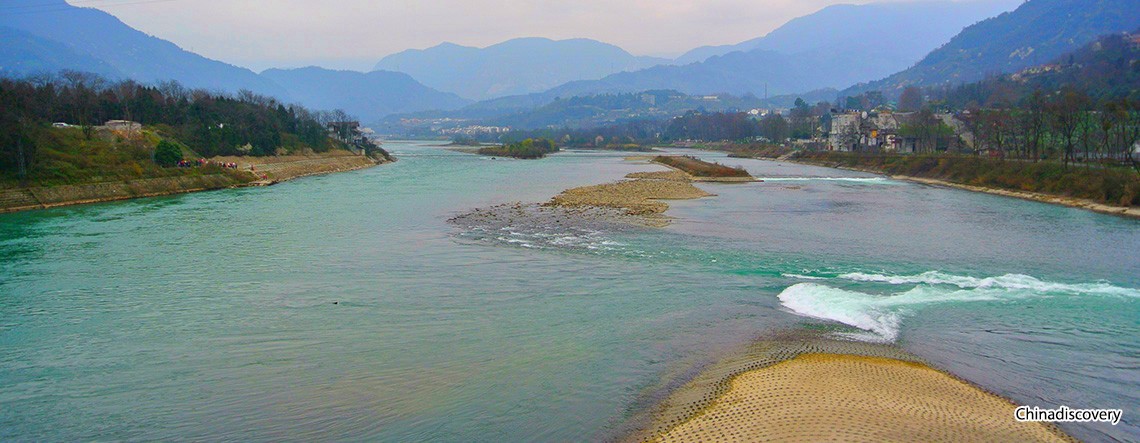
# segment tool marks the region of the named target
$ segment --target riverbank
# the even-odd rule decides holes
[[[967,185],[940,180],[926,178],[905,176],[891,176],[891,178],[929,185],[947,187],[1004,196],[1082,209],[1100,213],[1140,219],[1140,208],[1107,205],[1089,200],[1039,193],[1001,189]]]
[[[1054,426],[1037,423],[1020,423],[1014,420],[1014,404],[944,372],[931,368],[918,358],[892,345],[845,341],[804,333],[758,342],[741,353],[709,367],[676,391],[646,416],[639,417],[643,425],[629,436],[629,441],[808,441],[831,440],[854,441],[1075,441]]]
[[[1071,207],[1112,215],[1134,218],[1140,218],[1140,207],[1116,205],[1088,198],[1027,190],[1013,188],[1013,181],[1019,180],[1017,174],[1006,177],[999,171],[984,173],[973,167],[967,176],[946,170],[953,167],[952,158],[939,159],[932,157],[933,165],[897,165],[881,162],[851,160],[855,156],[847,156],[837,159],[824,153],[813,156],[797,155],[782,157],[780,161],[887,175],[894,179],[914,182],[928,185],[954,188]],[[1128,193],[1134,192],[1133,185],[1100,183],[1102,188],[1124,189],[1110,192],[1127,194],[1115,198],[1119,200],[1132,200]],[[1006,162],[1008,168],[1039,168],[1050,167],[1031,163],[1012,162]],[[1032,176],[1022,177],[1023,181],[1044,181],[1036,176],[1048,174],[1057,175],[1056,171],[1036,172]],[[899,173],[902,167],[923,172],[923,174]],[[1038,187],[1047,185],[1041,183],[1027,184],[1022,182],[1021,187]],[[1074,166],[1073,173],[1088,173]],[[1109,191],[1083,190],[1084,194]],[[915,158],[910,162],[922,162],[927,159]],[[996,186],[986,184],[992,182],[1010,186]],[[1063,181],[1063,178],[1055,178],[1050,181]],[[1076,180],[1069,179],[1066,183],[1073,184]],[[1108,180],[1101,176],[1102,181]]]
[[[311,155],[293,155],[262,157],[216,157],[209,160],[216,162],[229,163],[236,163],[240,169],[255,173],[262,180],[268,180],[273,183],[309,176],[348,171],[366,168],[386,163],[389,161],[364,156],[347,151],[334,150],[326,153]]]
[[[329,153],[308,156],[298,155],[270,157],[217,157],[209,160],[213,162],[238,164],[239,170],[220,169],[217,173],[134,179],[130,180],[36,187],[0,189],[0,213],[50,208],[64,206],[115,201],[239,187],[268,185],[305,176],[347,171],[375,166],[384,163],[346,151],[333,151]]]

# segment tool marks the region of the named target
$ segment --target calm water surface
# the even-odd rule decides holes
[[[818,324],[851,339],[894,342],[943,368],[1025,405],[1125,408],[1124,424],[1065,426],[1068,431],[1088,440],[1140,440],[1140,222],[1024,201],[898,182],[864,174],[699,153],[705,158],[744,167],[767,182],[741,185],[701,184],[718,197],[671,203],[676,223],[663,230],[584,231],[525,225],[492,231],[450,225],[446,219],[469,210],[513,201],[540,202],[569,187],[615,180],[630,172],[657,167],[624,161],[622,154],[568,152],[535,162],[493,160],[414,143],[389,143],[400,162],[367,170],[302,179],[275,186],[0,215],[0,441],[148,440],[279,440],[488,441],[605,439],[679,376],[766,333]]]

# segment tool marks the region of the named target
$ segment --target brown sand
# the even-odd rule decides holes
[[[635,179],[613,183],[569,189],[554,197],[547,205],[566,207],[590,206],[625,209],[629,215],[649,215],[660,214],[668,210],[668,205],[658,199],[694,199],[712,195],[695,186],[675,173],[667,171],[665,172],[635,173],[629,176]]]
[[[894,345],[833,338],[826,329],[803,329],[782,332],[752,343],[718,361],[664,381],[667,396],[655,388],[645,392],[657,406],[640,411],[619,430],[623,441],[998,441],[1075,441],[1051,424],[1017,423],[1013,418],[1014,405],[1000,397],[928,366],[922,359]]]
[[[689,182],[693,181],[693,177],[685,172],[677,170],[670,170],[666,171],[638,172],[628,174],[626,177],[630,179],[670,180],[674,181]]]
[[[809,353],[770,366],[741,373],[733,378],[726,391],[700,413],[655,438],[664,442],[697,441],[982,441],[1065,442],[1073,440],[1052,427],[1038,423],[1019,423],[1014,420],[1014,404],[917,362],[874,356]]]
[[[215,162],[236,163],[240,171],[251,171],[259,178],[266,177],[265,183],[255,182],[255,184],[269,184],[301,177],[347,171],[370,167],[386,162],[343,150],[334,150],[330,152],[310,155],[298,155],[251,157],[220,156],[209,159]]]

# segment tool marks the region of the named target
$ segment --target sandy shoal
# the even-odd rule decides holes
[[[761,181],[750,175],[741,177],[698,177],[672,165],[656,161],[656,157],[649,157],[648,159],[651,163],[668,168],[674,172],[679,173],[686,177],[688,181],[709,182],[732,183],[744,183]],[[638,157],[627,157],[626,160],[638,160]]]
[[[1074,441],[1055,428],[1038,423],[1020,423],[1014,420],[1015,404],[919,363],[875,356],[808,353],[762,368],[743,372],[733,377],[726,390],[703,410],[655,439],[664,442],[707,441],[984,441],[1059,442]]]
[[[693,185],[687,174],[671,171],[638,173],[630,174],[631,179],[618,182],[570,189],[554,197],[548,204],[554,206],[569,207],[590,206],[625,209],[629,215],[647,215],[660,214],[668,210],[668,205],[658,200],[669,199],[694,199],[713,195]]]

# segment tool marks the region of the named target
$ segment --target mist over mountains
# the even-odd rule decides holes
[[[544,38],[518,38],[484,48],[476,48],[447,43],[423,50],[408,50],[385,57],[377,63],[374,69],[404,72],[433,88],[454,93],[466,98],[480,100],[504,96],[540,92],[574,80],[597,79],[618,72],[636,70],[670,62],[666,59],[650,57],[637,57],[616,46],[588,39],[553,40]]]
[[[64,69],[92,72],[112,78],[132,79],[145,84],[175,80],[190,88],[227,91],[248,90],[261,94],[284,98],[288,95],[283,88],[247,69],[203,57],[185,50],[170,42],[148,35],[125,24],[117,18],[100,10],[75,7],[62,0],[46,1],[37,4],[49,5],[50,9],[8,12],[0,16],[0,28],[10,35],[21,33],[26,38],[15,41],[5,40],[0,65],[5,73],[26,74]]]
[[[838,96],[869,90],[897,91],[904,86],[970,82],[991,73],[1010,72],[1045,62],[1107,34],[1140,28],[1140,0],[1001,0],[981,2],[906,2],[832,6],[793,20],[766,35],[734,45],[695,48],[675,60],[636,56],[614,45],[587,39],[518,38],[481,49],[446,43],[422,50],[407,50],[382,58],[371,73],[318,68],[272,69],[260,73],[191,53],[168,41],[142,33],[103,11],[73,6],[61,0],[49,0],[38,13],[10,13],[0,16],[0,75],[14,77],[70,70],[92,72],[110,79],[132,79],[146,84],[174,80],[187,87],[233,93],[246,90],[317,109],[342,109],[368,123],[391,115],[436,110],[464,115],[494,116],[536,109],[561,98],[665,90],[691,95],[722,94],[759,98],[849,88]]]
[[[0,75],[17,77],[70,70],[95,73],[112,80],[130,79],[143,83],[153,84],[174,80],[188,88],[231,93],[246,90],[315,109],[343,109],[365,121],[374,121],[393,113],[422,111],[428,109],[454,109],[470,102],[453,95],[428,88],[405,74],[390,72],[363,73],[312,68],[268,71],[261,74],[187,51],[168,41],[151,36],[132,28],[113,16],[95,9],[75,7],[61,0],[47,4],[50,8],[0,16],[0,35],[5,43],[0,48]]]
[[[691,94],[729,93],[734,94],[783,94],[829,87],[845,88],[853,84],[878,79],[909,67],[969,25],[1014,8],[1022,0],[1001,0],[984,2],[923,2],[833,6],[791,21],[767,35],[735,45],[696,48],[673,60],[634,56],[615,46],[590,40],[516,39],[482,49],[465,47],[447,43],[424,50],[409,50],[383,58],[375,68],[404,72],[434,88],[479,100],[534,93],[552,96],[632,92],[656,89],[672,89]]]
[[[705,46],[690,50],[676,59],[674,64],[683,65],[704,61],[712,57],[730,53],[757,50],[773,51],[786,54],[809,54],[818,53],[837,54],[844,50],[873,49],[872,56],[879,59],[870,61],[898,64],[906,60],[916,61],[951,38],[967,26],[1016,8],[1024,0],[998,0],[994,1],[954,2],[947,1],[853,5],[845,4],[829,6],[815,13],[794,19],[766,35],[733,45]]]
[[[366,121],[374,121],[391,114],[437,109],[447,110],[461,107],[472,102],[454,94],[441,92],[423,85],[407,74],[387,71],[375,71],[367,73],[331,70],[315,67],[295,69],[272,69],[262,72],[262,76],[287,89],[293,99],[311,108],[318,109],[341,109]]]

